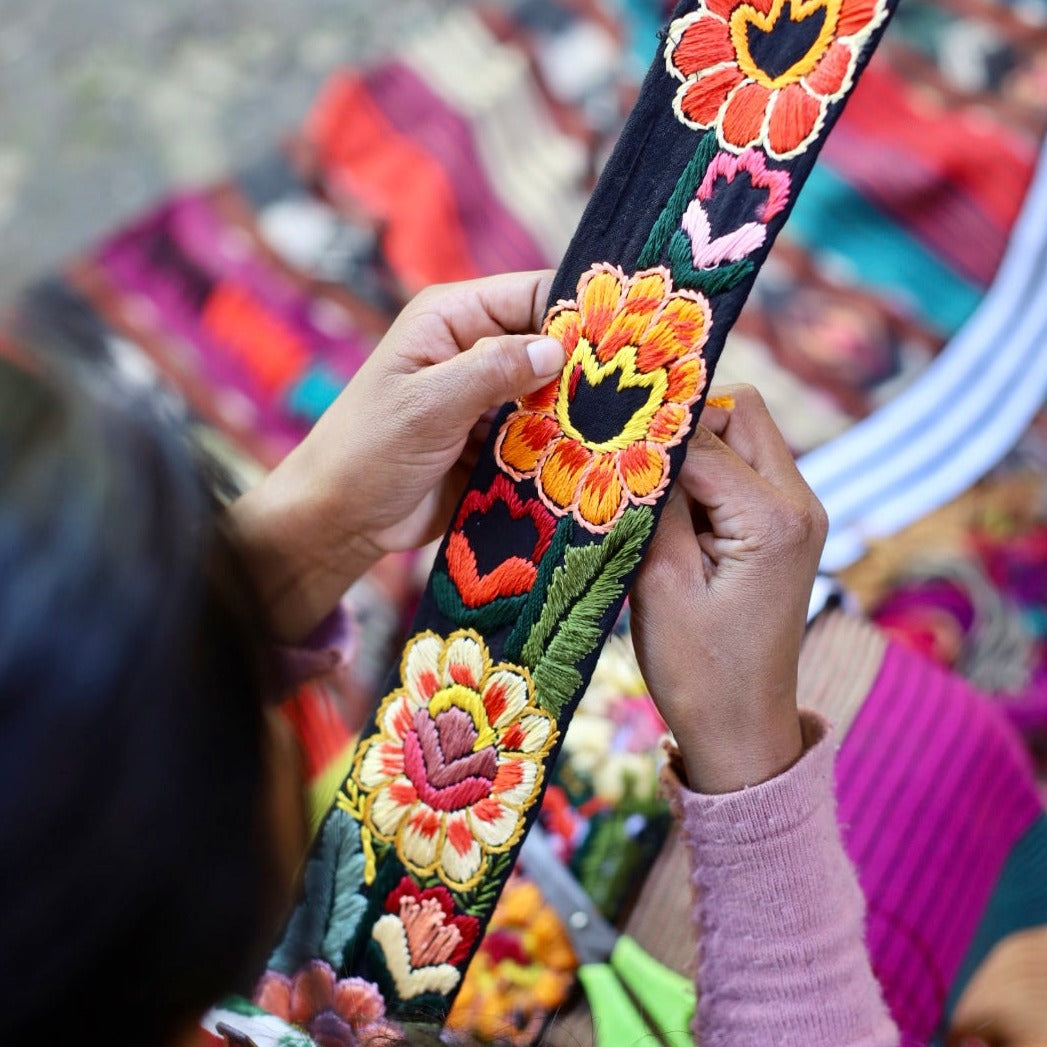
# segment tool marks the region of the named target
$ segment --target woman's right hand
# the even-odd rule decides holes
[[[631,596],[633,639],[640,667],[654,700],[679,745],[691,788],[704,793],[726,793],[772,778],[790,766],[804,751],[796,703],[797,668],[811,591],[827,529],[826,513],[802,476],[757,390],[743,386],[717,392],[730,394],[734,407],[707,406],[689,446],[679,479],[664,510]]]

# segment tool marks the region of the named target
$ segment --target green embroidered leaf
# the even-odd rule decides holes
[[[463,627],[474,627],[485,633],[493,632],[517,618],[528,599],[528,594],[498,598],[483,606],[472,608],[465,605],[455,585],[447,574],[440,572],[433,574],[432,583],[433,595],[441,613],[457,625]]]
[[[353,934],[366,905],[366,899],[357,892],[363,883],[366,859],[363,853],[358,825],[350,815],[336,808],[342,830],[336,863],[328,924],[321,947],[320,955],[336,969],[346,946]]]
[[[265,1010],[243,996],[237,995],[231,995],[221,999],[217,1005],[219,1009],[241,1016],[257,1016],[267,1014]]]
[[[584,680],[580,672],[571,665],[564,665],[550,659],[543,659],[532,673],[538,706],[547,710],[559,719],[562,708],[583,685]],[[598,635],[589,649],[595,646],[598,641]]]
[[[513,629],[507,638],[503,650],[505,658],[511,662],[519,662],[521,650],[532,628],[541,615],[554,570],[560,565],[566,550],[571,544],[574,533],[574,521],[569,515],[558,524],[551,543],[539,563],[535,582]]]
[[[725,292],[743,280],[752,272],[753,264],[751,260],[745,259],[709,270],[694,270],[690,242],[686,234],[678,228],[669,239],[668,254],[674,283],[678,286],[700,291],[710,297]]]
[[[637,261],[637,270],[658,264],[672,233],[680,227],[684,212],[696,193],[708,167],[716,153],[718,146],[715,131],[710,131],[702,139],[692,159],[685,168],[666,204],[650,233]]]
[[[457,903],[462,911],[481,920],[486,920],[501,892],[504,879],[508,874],[512,861],[512,854],[506,853],[492,860],[480,883],[470,891],[457,896]]]
[[[624,592],[623,580],[637,565],[654,522],[653,511],[648,507],[637,507],[626,511],[613,529],[602,542],[566,550],[563,564],[554,570],[542,611],[521,651],[521,662],[532,669],[537,703],[558,717],[562,708],[583,683],[576,666],[597,647],[603,634],[602,620],[606,612]]]
[[[337,969],[343,954],[367,905],[366,898],[359,893],[364,877],[365,858],[363,854],[358,823],[346,812],[335,806],[325,822],[317,845],[305,871],[303,897],[289,919],[283,939],[270,958],[269,968],[291,976],[311,959],[322,958]]]

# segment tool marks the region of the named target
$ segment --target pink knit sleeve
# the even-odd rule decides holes
[[[885,1006],[864,946],[864,902],[854,870],[844,851],[836,821],[833,787],[833,745],[827,723],[814,713],[801,713],[806,752],[792,768],[770,781],[727,795],[694,794],[680,782],[678,768],[668,772],[673,803],[682,825],[696,898],[693,915],[698,940],[697,989],[700,998],[692,1030],[703,1047],[896,1047],[900,1038]]]

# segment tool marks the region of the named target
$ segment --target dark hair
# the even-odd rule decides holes
[[[247,987],[275,913],[274,857],[262,803],[266,784],[262,699],[267,669],[259,640],[264,633],[256,599],[217,520],[216,507],[181,434],[160,423],[147,403],[0,359],[0,1043],[133,1038],[135,1042],[164,1043],[225,991]]]

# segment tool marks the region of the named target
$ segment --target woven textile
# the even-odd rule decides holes
[[[230,492],[279,458],[333,398],[409,295],[426,282],[559,261],[657,46],[658,5],[530,0],[511,10],[463,9],[374,68],[344,71],[333,77],[301,130],[269,158],[217,186],[173,197],[36,287],[21,310],[21,325],[66,349],[76,345],[134,389],[153,388],[212,452],[217,476]],[[797,452],[820,446],[911,386],[971,316],[995,278],[1036,161],[1046,118],[1034,84],[1043,60],[1043,6],[911,1],[899,13],[830,138],[730,337],[717,376],[757,382]],[[580,717],[578,743],[567,739],[546,811],[568,854],[592,886],[622,838],[617,812],[657,814],[646,795],[623,798],[622,781],[652,775],[651,740],[658,728],[617,644],[592,716]],[[379,696],[425,576],[425,562],[406,557],[384,563],[349,595],[358,620],[356,655],[348,675],[303,690],[286,709],[305,742],[319,821],[350,768],[352,737]],[[514,970],[534,971],[532,948],[554,938],[529,939],[509,918],[473,967],[501,992],[502,1012],[485,1027],[532,1037],[554,995],[529,996],[510,981]],[[590,769],[611,743],[619,747],[613,773],[594,781]],[[838,694],[847,717],[857,716],[865,694]],[[621,905],[625,895],[612,891],[608,909]],[[612,714],[614,742],[600,726]]]

